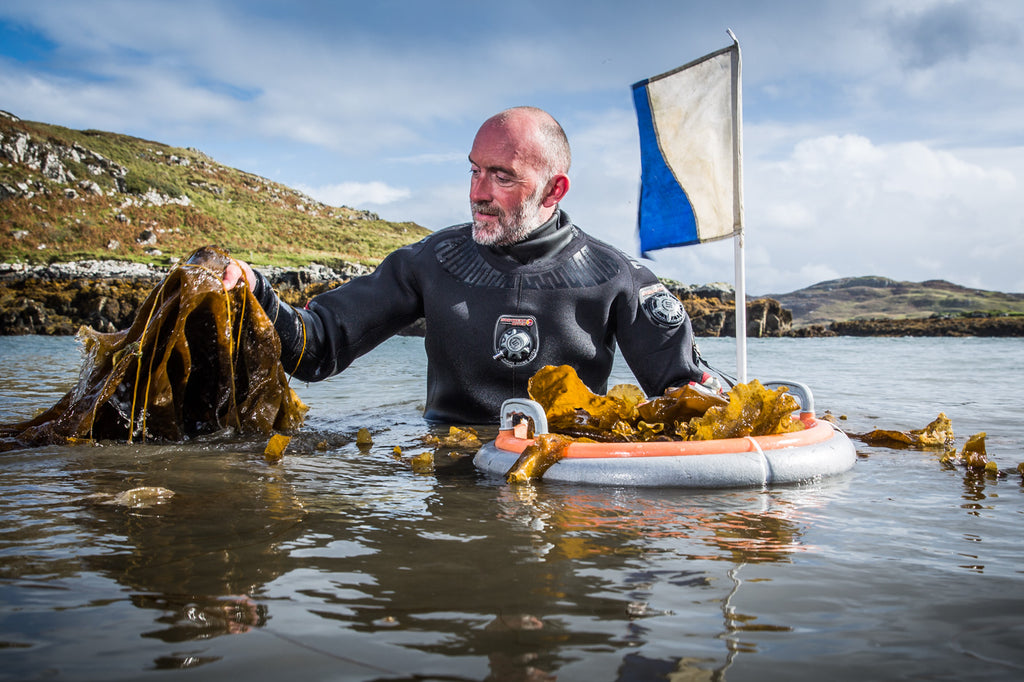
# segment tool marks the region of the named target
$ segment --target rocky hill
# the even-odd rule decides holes
[[[112,259],[162,265],[207,243],[218,245],[256,264],[299,267],[312,261],[332,265],[343,261],[373,264],[396,247],[419,239],[429,231],[413,223],[388,223],[372,213],[352,208],[327,206],[279,183],[219,164],[196,149],[174,147],[115,133],[92,130],[78,131],[42,123],[24,121],[6,111],[0,115],[0,262],[38,263]]]
[[[942,280],[931,280],[918,283],[892,280],[884,277],[866,276],[831,280],[789,293],[768,295],[792,312],[794,327],[871,319],[876,320],[920,320],[933,318],[994,317],[1024,314],[1024,294],[996,292],[967,288]]]

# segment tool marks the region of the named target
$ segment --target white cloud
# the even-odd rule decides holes
[[[466,164],[468,163],[468,151],[466,152],[428,152],[405,156],[392,157],[388,160],[397,163],[415,165],[431,165],[456,162]]]
[[[383,182],[375,181],[371,182],[346,182],[316,187],[298,185],[296,189],[323,203],[334,206],[362,207],[368,205],[372,206],[393,204],[409,197],[411,193],[408,188],[393,187]]]
[[[785,231],[800,231],[811,230],[816,225],[814,213],[804,204],[798,201],[780,201],[771,204],[765,208],[763,219],[766,224],[775,225]]]
[[[386,207],[388,220],[411,220],[422,226],[432,230],[436,230],[452,225],[464,223],[470,220],[470,212],[468,194],[468,173],[464,182],[440,182],[419,188],[405,200]],[[385,216],[385,209],[381,209],[381,216]]]
[[[1019,220],[1024,204],[1018,192],[1019,178],[1008,169],[966,160],[951,152],[934,149],[921,142],[875,144],[861,136],[824,136],[799,142],[787,158],[771,162],[755,162],[748,172],[746,203],[750,242],[770,244],[771,266],[767,271],[753,270],[754,280],[806,285],[826,271],[842,276],[879,275],[911,280],[941,278],[964,284],[975,279],[983,271],[993,284],[1008,287],[1018,280],[1010,268],[1012,255],[973,248],[975,244],[1019,244]],[[796,205],[801,208],[800,221],[787,220]],[[993,272],[1005,272],[996,282]],[[785,240],[786,233],[798,238]]]
[[[633,255],[637,255],[637,241],[635,237],[636,215],[636,200],[640,174],[638,144],[635,120],[631,112],[623,110],[607,110],[584,114],[562,121],[570,140],[573,156],[570,172],[570,191],[562,205],[578,225],[596,237],[613,244]]]

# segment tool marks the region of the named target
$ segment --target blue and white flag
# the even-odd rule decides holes
[[[718,240],[743,233],[740,61],[739,44],[733,45],[664,74],[647,79],[632,86],[640,134],[642,172],[638,218],[641,252]]]

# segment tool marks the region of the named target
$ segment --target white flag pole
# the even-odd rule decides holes
[[[735,45],[733,76],[735,80],[732,90],[734,99],[733,108],[734,179],[735,189],[734,193],[736,224],[734,259],[735,263],[735,320],[737,376],[740,383],[747,382],[746,313],[745,272],[743,193],[742,156],[742,104],[741,81],[741,59],[739,42],[730,28],[726,30]]]
[[[736,281],[735,292],[736,340],[737,344],[736,355],[738,382],[747,383],[746,323],[745,288],[745,277],[744,235],[740,231],[735,238],[735,261]]]

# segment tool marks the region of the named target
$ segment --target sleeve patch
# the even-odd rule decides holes
[[[641,308],[646,316],[656,325],[667,328],[676,328],[684,321],[686,314],[685,309],[679,299],[666,289],[664,285],[659,283],[641,288],[638,293]]]

